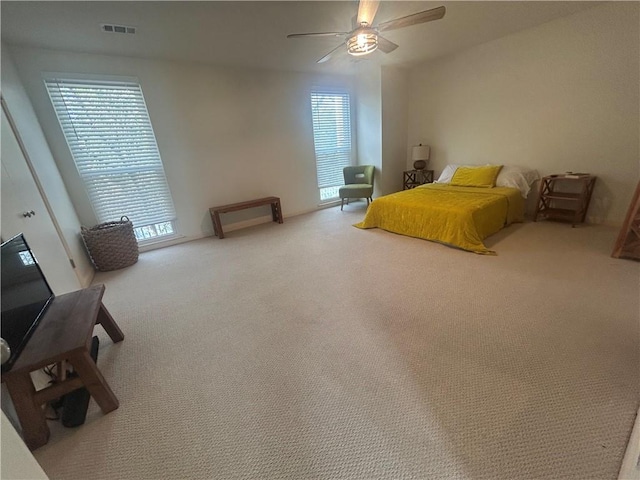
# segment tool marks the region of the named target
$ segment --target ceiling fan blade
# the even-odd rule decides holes
[[[368,24],[368,25],[372,25],[379,6],[379,0],[360,0],[359,5],[357,18],[358,26],[364,22]]]
[[[314,37],[313,36],[319,37],[324,36],[333,36],[337,37],[344,36],[349,34],[349,32],[319,32],[317,33],[301,33],[291,34],[287,35],[287,38]]]
[[[331,59],[337,52],[346,50],[345,49],[345,45],[344,44],[340,44],[340,45],[318,60],[317,63],[323,63]]]
[[[393,51],[397,48],[398,48],[398,45],[394,43],[379,35],[378,36],[377,38],[378,42],[378,49],[385,53],[389,53]]]
[[[410,26],[431,21],[440,19],[444,17],[446,10],[444,6],[436,8],[399,18],[379,24],[376,29],[381,32]]]

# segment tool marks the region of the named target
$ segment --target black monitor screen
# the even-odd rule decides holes
[[[11,367],[24,347],[42,315],[46,309],[54,295],[24,237],[20,234],[1,244],[1,298],[1,336],[8,343],[11,350],[11,355],[8,361],[2,364],[2,370],[6,371]]]

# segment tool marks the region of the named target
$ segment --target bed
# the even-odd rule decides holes
[[[497,186],[492,188],[455,185],[447,182],[430,184],[380,197],[374,200],[369,207],[363,221],[353,226],[363,229],[379,228],[395,233],[442,243],[475,253],[495,256],[495,251],[490,250],[484,245],[483,240],[508,225],[524,220],[525,201],[523,189],[515,186]]]

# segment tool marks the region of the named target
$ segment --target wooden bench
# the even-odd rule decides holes
[[[280,198],[278,197],[272,196],[259,199],[213,207],[209,208],[214,230],[214,234],[221,239],[224,238],[224,234],[220,220],[220,213],[226,213],[267,205],[271,205],[272,217],[274,222],[283,223],[283,217],[281,207]]]

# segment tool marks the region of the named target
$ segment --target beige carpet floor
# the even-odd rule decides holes
[[[94,282],[107,284],[105,304],[126,334],[125,341],[114,346],[99,327],[101,344],[98,364],[120,400],[120,409],[104,416],[92,400],[85,426],[68,430],[53,422],[51,442],[34,453],[51,479],[615,479],[639,404],[639,323],[640,263],[609,258],[618,230],[601,226],[578,227],[548,222],[517,224],[488,239],[487,245],[499,253],[496,257],[476,255],[429,242],[375,230],[363,231],[350,226],[364,216],[364,204],[356,203],[344,209],[333,208],[233,232],[224,239],[208,238],[142,254],[138,263],[126,269],[97,275]]]

